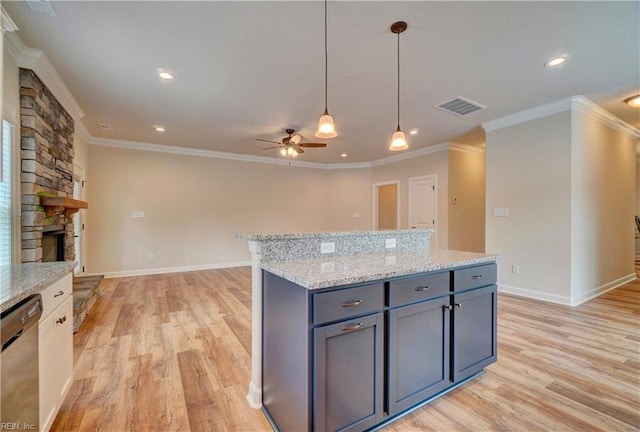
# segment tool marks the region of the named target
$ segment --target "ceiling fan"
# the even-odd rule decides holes
[[[295,134],[295,129],[284,129],[288,136],[282,139],[281,143],[274,141],[262,139],[256,139],[259,141],[277,144],[276,146],[265,148],[262,150],[279,149],[282,156],[287,156],[296,157],[300,154],[304,153],[303,147],[310,148],[319,148],[328,146],[324,143],[308,143],[302,142],[303,137],[299,134]]]

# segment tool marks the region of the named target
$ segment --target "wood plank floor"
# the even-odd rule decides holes
[[[245,399],[250,375],[250,268],[218,270],[103,280],[102,295],[74,338],[75,377],[69,394],[53,426],[52,431],[193,431],[267,431],[271,428],[260,411],[249,408]],[[389,431],[639,431],[640,425],[640,282],[634,281],[580,306],[573,308],[506,295],[499,296],[499,360],[482,376],[383,429]]]

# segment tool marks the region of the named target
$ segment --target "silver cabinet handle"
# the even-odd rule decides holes
[[[452,310],[452,306],[450,305],[445,305],[443,306],[444,310],[448,310],[450,311]]]
[[[461,308],[462,304],[460,301],[459,303],[455,303],[455,306],[459,308]]]
[[[57,297],[64,295],[64,291],[59,291],[58,293],[54,295],[54,298]]]
[[[362,327],[363,325],[363,323],[361,321],[360,323],[353,325],[344,326],[341,330],[346,331],[351,331],[356,330]]]
[[[362,299],[358,299],[358,300],[347,303],[342,304],[341,307],[354,307],[360,305],[363,301]]]
[[[473,275],[471,278],[475,280],[480,279],[484,276],[480,275]]]
[[[431,288],[428,286],[422,286],[420,287],[416,287],[414,290],[414,291],[419,292],[423,292],[428,290]]]

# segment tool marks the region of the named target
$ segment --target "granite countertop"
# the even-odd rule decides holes
[[[438,249],[414,250],[398,251],[394,253],[380,253],[340,256],[330,256],[321,258],[296,261],[269,261],[260,263],[262,268],[274,274],[311,290],[371,281],[441,270],[470,265],[493,262],[498,259],[499,255]]]
[[[366,235],[381,236],[389,236],[395,234],[429,232],[434,232],[433,229],[418,230],[416,229],[402,229],[400,230],[359,231],[327,232],[286,233],[242,233],[236,234],[236,238],[245,240],[260,241],[288,240],[291,239],[309,239],[333,237],[345,237],[357,235],[360,236]]]
[[[3,312],[12,306],[31,295],[39,293],[71,272],[76,265],[75,261],[66,261],[64,262],[36,263],[29,263],[0,268],[0,280],[2,283],[0,289],[0,312]]]

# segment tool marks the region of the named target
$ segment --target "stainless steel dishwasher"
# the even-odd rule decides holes
[[[38,321],[42,313],[42,297],[38,294],[29,297],[5,312],[0,317],[0,339],[1,343],[0,364],[1,373],[0,390],[1,395],[0,416],[3,429],[28,430],[39,431],[39,375],[38,352]]]

